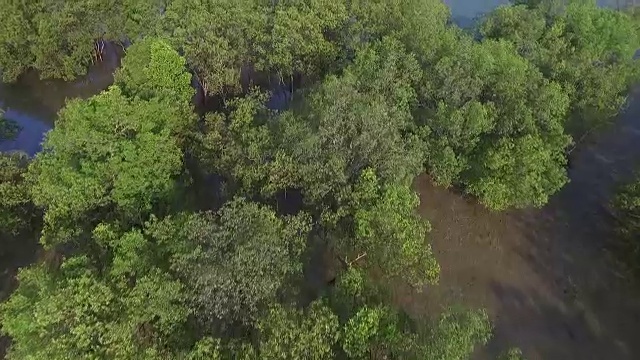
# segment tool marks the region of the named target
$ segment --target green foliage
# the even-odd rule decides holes
[[[241,89],[240,82],[243,74],[252,76],[252,69],[278,75],[281,81],[294,75],[303,74],[308,76],[321,75],[333,66],[333,62],[340,55],[339,46],[332,40],[330,35],[339,31],[347,19],[347,14],[344,1],[308,0],[285,1],[245,0],[222,0],[198,2],[180,0],[171,2],[167,8],[166,21],[173,43],[184,52],[189,64],[194,70],[205,93],[210,95],[236,93]]]
[[[0,156],[0,218],[5,232],[29,226],[28,209],[44,208],[43,242],[50,260],[21,270],[18,289],[0,309],[1,329],[13,339],[8,358],[183,359],[464,359],[489,339],[492,328],[484,311],[447,311],[434,321],[409,318],[388,296],[389,284],[399,279],[419,290],[437,282],[439,267],[425,238],[430,225],[415,212],[419,199],[410,184],[425,166],[438,184],[459,186],[492,209],[543,205],[567,180],[565,150],[572,140],[566,133],[568,116],[610,116],[623,104],[624,87],[637,71],[625,60],[637,40],[620,34],[630,29],[627,16],[582,4],[559,7],[533,4],[501,8],[484,22],[481,42],[450,26],[448,9],[440,0],[243,0],[171,1],[111,0],[0,2],[0,12],[6,20],[0,27],[0,69],[8,80],[33,67],[45,77],[71,78],[85,72],[96,40],[132,41],[111,88],[89,99],[69,101],[27,172],[23,157]],[[288,111],[268,111],[266,88],[252,88],[268,80],[314,85],[296,92]],[[310,290],[302,283],[317,261],[338,264],[335,287]],[[194,92],[188,66],[206,94],[222,104],[197,121],[191,103]],[[193,204],[187,199],[194,194],[224,193],[222,204]],[[618,201],[624,213],[633,214],[635,189],[630,187]],[[306,259],[307,243],[312,243],[328,259]],[[269,207],[284,202],[288,217]],[[211,212],[189,211],[197,205]]]
[[[406,333],[401,329],[397,316],[391,309],[382,306],[370,307],[364,306],[345,324],[342,342],[343,350],[350,359],[389,358],[402,358],[401,354],[411,349],[412,343],[412,334]]]
[[[281,219],[269,208],[239,198],[226,204],[215,216],[211,214],[190,215],[172,220],[167,219],[153,226],[151,230],[160,241],[170,247],[182,247],[171,251],[176,254],[173,258],[173,268],[178,272],[193,291],[193,300],[198,308],[198,317],[205,323],[222,323],[254,320],[261,305],[272,300],[291,277],[301,273],[300,257],[306,245],[306,236],[310,228],[309,220],[303,215]],[[175,239],[185,239],[186,244],[175,243]]]
[[[0,27],[0,70],[5,81],[14,81],[22,73],[30,68],[38,69],[41,78],[60,78],[71,80],[86,73],[87,67],[96,60],[96,44],[103,41],[137,40],[140,36],[159,35],[161,23],[161,17],[164,0],[110,0],[106,2],[94,0],[70,1],[48,0],[18,1],[4,0],[0,3],[0,16],[4,19]]]
[[[353,65],[340,77],[330,76],[310,94],[303,110],[296,113],[284,113],[274,126],[276,152],[274,156],[277,180],[270,182],[281,183],[303,190],[306,201],[330,207],[345,201],[349,186],[357,180],[364,169],[370,167],[385,181],[409,184],[420,168],[421,154],[415,139],[402,136],[411,123],[411,105],[415,103],[415,94],[409,85],[403,82],[417,72],[417,64],[411,56],[405,53],[397,42],[388,39],[364,50]]]
[[[568,180],[565,168],[566,161],[563,154],[559,151],[562,147],[554,149],[541,139],[532,135],[528,135],[514,140],[506,139],[499,141],[494,147],[489,149],[482,155],[484,163],[475,169],[474,178],[469,184],[468,191],[473,194],[479,196],[486,205],[493,209],[505,209],[509,207],[518,207],[522,208],[531,205],[540,207],[546,204],[550,195],[558,191]]]
[[[340,54],[338,44],[331,41],[330,34],[336,34],[347,20],[346,2],[342,0],[294,0],[292,1],[261,1],[270,5],[264,7],[266,18],[266,31],[259,36],[256,46],[256,64],[257,69],[285,76],[300,74],[310,76],[321,74],[328,69]]]
[[[101,18],[99,5],[96,1],[76,2],[66,2],[39,0],[26,2],[4,1],[0,5],[0,15],[4,20],[0,29],[0,65],[5,81],[12,81],[25,70],[31,67],[38,69],[44,78],[55,77],[69,79],[85,73],[86,67],[90,62],[95,40],[101,36],[96,19]]]
[[[166,346],[180,335],[181,325],[187,320],[188,310],[182,304],[181,285],[156,270],[138,278],[134,285],[124,286],[101,279],[85,257],[74,257],[64,261],[59,270],[51,270],[40,264],[21,271],[19,275],[20,286],[7,302],[0,307],[3,330],[15,340],[7,356],[11,359],[44,358],[51,359],[88,358],[136,358],[163,359],[168,355]]]
[[[60,113],[55,129],[48,133],[43,145],[44,151],[38,154],[31,165],[28,176],[34,184],[32,190],[34,203],[46,209],[44,243],[48,245],[72,240],[76,232],[74,220],[96,225],[95,220],[112,215],[139,224],[159,205],[166,205],[171,199],[176,188],[176,179],[181,173],[183,152],[180,137],[186,130],[194,125],[194,117],[185,112],[190,98],[189,77],[184,68],[184,61],[161,41],[147,40],[133,46],[117,76],[117,82],[124,90],[117,86],[86,100],[71,100]]]
[[[6,118],[4,114],[4,110],[0,109],[0,143],[3,141],[10,140],[14,139],[20,131],[20,126],[15,123],[15,122],[10,120]]]
[[[491,336],[491,326],[487,314],[483,311],[454,310],[449,310],[442,314],[436,324],[429,330],[426,344],[423,349],[423,358],[438,360],[457,360],[468,359],[474,350],[475,346],[486,344]]]
[[[256,192],[265,186],[271,168],[270,157],[272,153],[272,136],[266,123],[271,118],[264,105],[266,98],[265,94],[254,92],[246,96],[229,102],[227,109],[229,114],[217,113],[208,113],[205,118],[203,131],[198,134],[198,157],[204,169],[211,173],[223,176],[229,181],[236,183],[243,192],[248,193]]]
[[[620,253],[625,255],[623,258],[631,270],[635,272],[640,271],[640,244],[638,241],[638,234],[640,234],[640,182],[637,178],[621,187],[613,200],[613,207],[617,220],[617,232],[621,241],[621,249]]]
[[[304,311],[286,308],[280,305],[271,308],[265,316],[259,320],[257,327],[259,334],[259,358],[276,360],[299,359],[329,359],[334,358],[333,347],[339,339],[339,324],[337,318],[329,308],[320,302],[314,302]]]
[[[439,268],[431,251],[429,244],[425,243],[425,237],[430,228],[429,224],[421,219],[414,211],[419,201],[417,196],[408,186],[390,184],[385,186],[381,186],[373,171],[367,169],[362,175],[360,180],[355,186],[352,205],[354,214],[355,235],[352,243],[348,243],[348,248],[343,251],[349,253],[354,252],[353,259],[358,253],[367,255],[362,262],[368,266],[379,268],[385,276],[399,276],[415,287],[420,291],[425,284],[438,282]]]
[[[441,46],[443,38],[442,34],[446,31],[446,25],[449,19],[449,8],[441,0],[355,0],[350,2],[350,9],[351,17],[357,20],[350,23],[346,41],[348,49],[359,49],[362,44],[390,35],[398,39],[424,63],[431,61]]]
[[[503,354],[502,355],[499,359],[500,360],[526,360],[522,352],[519,348],[511,348]]]
[[[24,177],[28,161],[26,154],[18,153],[0,153],[0,233],[4,237],[11,235],[16,235],[23,230],[27,229],[31,224],[31,220],[35,218],[38,214],[31,202],[31,198],[29,194],[29,184],[24,181]]]
[[[107,31],[104,37],[108,39],[112,39],[117,41],[128,40],[135,42],[146,37],[160,36],[163,32],[163,26],[164,14],[167,3],[171,3],[174,1],[160,0],[111,0],[109,4],[100,2],[104,10],[108,11],[107,16],[104,20]]]
[[[47,208],[45,219],[48,227],[55,228],[58,219],[94,219],[106,210],[111,209],[133,221],[150,212],[156,204],[168,201],[175,187],[175,177],[179,175],[182,167],[182,153],[177,141],[172,135],[172,129],[181,126],[182,119],[178,110],[156,99],[149,101],[137,99],[131,100],[123,96],[119,88],[113,86],[110,90],[87,100],[72,100],[61,112],[56,128],[48,134],[43,145],[44,151],[38,154],[30,167],[29,176],[34,182],[32,191],[35,204]],[[71,239],[51,239],[55,242]]]
[[[520,54],[534,63],[548,79],[558,82],[570,97],[571,111],[570,131],[578,136],[609,123],[613,116],[617,114],[626,101],[626,94],[630,85],[639,79],[640,74],[638,65],[632,58],[635,52],[640,46],[640,38],[631,16],[627,13],[603,7],[597,7],[595,1],[572,1],[566,7],[550,6],[548,2],[532,3],[527,7],[523,5],[502,7],[490,15],[481,27],[482,35],[488,38],[508,40],[516,45]]]
[[[252,61],[256,39],[264,30],[266,21],[265,15],[255,0],[229,0],[201,1],[178,0],[170,2],[166,14],[166,23],[174,46],[182,50],[189,65],[195,72],[205,93],[213,95],[228,92],[235,92],[240,90],[240,77],[244,67],[249,65]]]
[[[35,62],[35,55],[30,51],[31,39],[35,31],[30,21],[34,15],[33,2],[2,1],[0,5],[0,15],[3,20],[0,24],[0,69],[4,81],[11,81],[15,79]]]
[[[564,153],[571,140],[564,132],[564,121],[569,103],[568,97],[556,83],[547,81],[533,65],[518,55],[510,44],[504,41],[485,41],[479,44],[463,37],[458,40],[459,45],[450,56],[442,57],[435,66],[430,77],[425,84],[425,100],[434,109],[421,115],[419,135],[424,139],[427,149],[426,165],[437,183],[447,186],[453,184],[462,185],[466,191],[491,208],[499,210],[512,207],[540,206],[567,182]]]
[[[115,72],[115,84],[122,89],[123,94],[131,98],[138,98],[145,100],[157,99],[161,101],[171,102],[175,105],[183,106],[189,104],[194,93],[191,83],[191,75],[187,72],[185,59],[174,50],[165,41],[152,38],[147,38],[136,43],[127,50],[127,56],[123,59],[121,67]]]

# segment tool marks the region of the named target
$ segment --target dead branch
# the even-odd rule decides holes
[[[349,262],[347,262],[348,267],[352,266],[354,263],[363,258],[367,256],[367,253],[365,252],[355,257],[357,258]]]

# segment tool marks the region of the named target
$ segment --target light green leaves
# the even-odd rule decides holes
[[[174,177],[179,174],[182,164],[182,153],[178,143],[171,133],[171,128],[181,121],[176,110],[155,100],[149,101],[127,99],[116,86],[108,91],[87,100],[74,100],[61,112],[57,127],[47,135],[44,145],[45,151],[37,155],[28,175],[36,182],[32,190],[35,204],[46,208],[51,217],[70,216],[75,218],[105,206],[115,205],[117,211],[131,215],[148,212],[156,202],[169,198],[174,187]]]
[[[64,228],[63,222],[83,219],[90,222],[106,214],[123,216],[139,225],[155,206],[165,204],[170,200],[176,186],[176,177],[182,172],[183,142],[184,131],[195,124],[195,118],[188,113],[191,90],[183,59],[162,41],[146,40],[133,46],[116,77],[119,85],[86,100],[71,100],[60,113],[55,129],[48,134],[43,145],[44,151],[38,154],[30,167],[29,177],[34,183],[32,191],[35,203],[47,210],[45,216],[48,228]],[[44,242],[64,242],[72,240],[68,234],[58,234],[49,239],[46,231]]]
[[[148,38],[138,42],[127,50],[127,56],[123,59],[121,68],[115,73],[115,84],[122,89],[123,94],[131,98],[138,98],[144,100],[156,99],[169,102],[173,105],[185,106],[191,102],[194,90],[191,86],[191,74],[187,71],[185,59],[174,50],[165,41],[152,38]]]
[[[412,285],[420,292],[425,284],[437,282],[439,271],[439,267],[431,251],[429,244],[425,243],[426,235],[430,229],[429,224],[421,219],[415,212],[419,200],[416,194],[407,186],[390,184],[381,186],[373,171],[369,170],[362,173],[360,181],[356,184],[353,196],[354,225],[355,229],[354,243],[350,245],[350,252],[354,257],[363,253],[367,256],[361,261],[369,267],[379,268],[385,276],[391,277],[398,276]]]
[[[473,172],[472,179],[469,183],[468,191],[479,197],[484,204],[493,209],[502,210],[511,207],[525,207],[531,205],[540,207],[547,203],[550,194],[557,192],[568,180],[565,168],[566,160],[561,152],[557,152],[540,138],[529,135],[522,138],[511,140],[502,140],[482,154]]]

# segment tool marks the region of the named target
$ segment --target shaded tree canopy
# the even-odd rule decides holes
[[[638,273],[640,270],[640,244],[637,239],[640,233],[640,182],[637,175],[630,181],[621,185],[614,197],[612,203],[617,222],[617,234],[620,240],[618,248],[619,252],[623,255],[623,259],[633,273]]]
[[[270,209],[242,199],[237,199],[227,203],[217,214],[191,214],[171,220],[165,219],[151,230],[167,247],[178,246],[172,259],[172,267],[192,290],[194,303],[198,310],[198,318],[205,323],[218,323],[255,320],[260,305],[270,302],[290,279],[300,275],[301,267],[300,257],[306,246],[306,237],[310,227],[309,221],[304,214],[281,219]],[[176,243],[174,239],[185,239],[186,243]]]

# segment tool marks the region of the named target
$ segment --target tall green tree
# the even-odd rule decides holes
[[[258,350],[259,358],[280,360],[295,359],[330,359],[335,357],[334,348],[340,335],[340,326],[337,316],[325,305],[318,301],[311,304],[303,311],[287,308],[280,305],[272,307],[258,322],[259,340]]]
[[[397,41],[388,40],[362,50],[353,66],[346,69],[342,77],[330,76],[319,87],[309,94],[308,99],[302,110],[282,115],[274,126],[277,151],[275,157],[279,161],[277,175],[290,173],[294,187],[302,189],[307,200],[332,206],[344,196],[350,185],[358,180],[362,171],[370,167],[385,181],[408,184],[420,172],[422,154],[416,138],[403,136],[412,124],[411,108],[417,99],[409,80],[419,70],[416,61],[406,53]]]
[[[88,0],[71,1],[51,0],[17,1],[4,0],[0,4],[0,16],[4,19],[0,27],[0,70],[5,81],[14,81],[22,73],[31,68],[38,70],[42,78],[59,78],[70,80],[85,74],[89,65],[100,60],[105,41],[115,41],[122,42],[139,40],[140,37],[160,35],[165,0],[144,1],[138,0],[110,0],[106,1]]]
[[[95,42],[101,38],[105,30],[101,22],[109,6],[93,0],[68,2],[53,0],[38,0],[25,2],[5,1],[1,4],[0,16],[4,19],[0,39],[0,66],[5,81],[15,80],[21,73],[29,68],[38,69],[42,78],[63,78],[69,80],[86,72],[86,67],[91,64]]]
[[[260,192],[262,188],[267,186],[267,182],[272,166],[271,157],[274,152],[274,142],[273,135],[269,128],[269,123],[273,120],[274,114],[267,110],[265,105],[266,94],[255,91],[246,96],[228,102],[225,112],[209,113],[205,115],[203,130],[196,135],[197,140],[196,151],[201,167],[208,173],[224,177],[227,182],[229,192],[237,191],[246,195],[254,195]]]
[[[176,188],[176,179],[182,172],[183,144],[182,133],[195,124],[195,118],[187,114],[189,95],[189,78],[184,67],[184,61],[161,41],[146,41],[132,47],[130,57],[123,62],[123,67],[117,74],[118,86],[86,100],[71,100],[60,113],[56,126],[47,136],[43,145],[44,151],[38,154],[30,166],[29,177],[34,184],[31,190],[35,204],[46,209],[43,242],[48,245],[72,240],[81,233],[75,223],[86,224],[89,230],[101,219],[111,216],[129,222],[141,224],[156,207],[168,205]],[[143,66],[135,67],[152,55],[152,59]]]
[[[251,322],[255,320],[262,306],[274,300],[276,295],[287,286],[287,282],[301,273],[301,257],[306,245],[306,237],[310,228],[309,219],[302,214],[282,219],[267,207],[239,199],[228,203],[216,214],[205,214],[189,215],[161,222],[152,228],[153,235],[169,247],[176,246],[172,262],[173,268],[184,280],[191,290],[194,304],[198,309],[197,317],[205,324],[220,326],[237,322]],[[175,242],[174,239],[185,239],[185,243]]]
[[[441,0],[356,0],[349,2],[348,8],[351,18],[356,21],[350,21],[345,37],[347,49],[354,51],[358,49],[364,44],[381,39],[385,36],[392,36],[399,40],[425,64],[433,60],[443,43],[444,36],[447,31],[446,25],[450,15],[448,7]]]
[[[253,63],[254,45],[259,34],[263,33],[265,26],[265,14],[255,0],[245,0],[235,1],[229,0],[199,1],[176,0],[170,2],[167,8],[165,21],[171,40],[175,47],[182,51],[206,95],[212,95],[230,92],[234,93],[240,90],[240,79],[245,67]]]
[[[21,270],[18,278],[20,285],[7,302],[0,305],[0,317],[2,321],[2,330],[14,339],[7,355],[12,359],[44,358],[53,359],[84,358],[138,358],[161,359],[171,355],[171,345],[178,344],[184,334],[183,327],[189,312],[183,301],[182,285],[158,270],[153,270],[139,276],[131,283],[124,283],[112,278],[103,278],[87,257],[82,256],[65,259],[59,269],[51,269],[44,264]]]
[[[431,251],[430,245],[424,242],[430,229],[429,223],[422,219],[414,212],[419,202],[417,195],[406,185],[388,184],[381,184],[372,170],[364,171],[354,190],[351,204],[355,230],[353,235],[337,243],[337,247],[350,259],[363,258],[357,263],[368,268],[379,269],[385,277],[400,277],[420,291],[424,285],[437,282],[439,274],[439,267]]]
[[[425,87],[427,91],[423,99],[426,111],[422,111],[417,119],[420,127],[417,133],[425,140],[427,168],[437,183],[444,185],[458,184],[492,209],[503,209],[511,207],[541,206],[547,202],[548,197],[560,189],[567,181],[565,166],[565,150],[570,143],[570,137],[564,134],[565,117],[569,106],[569,98],[560,85],[545,79],[535,66],[518,54],[508,42],[487,40],[479,44],[464,36],[459,38],[457,48],[452,55],[443,57],[436,64]]]
[[[113,87],[109,90],[87,100],[73,100],[61,112],[55,128],[47,136],[43,145],[44,151],[38,154],[30,167],[29,176],[34,183],[32,191],[35,204],[46,208],[45,219],[45,229],[59,229],[65,223],[86,220],[90,223],[110,212],[121,214],[126,221],[140,222],[152,211],[155,205],[168,201],[175,188],[175,178],[180,174],[182,167],[182,152],[178,142],[172,135],[171,130],[183,122],[179,111],[156,99],[151,101],[131,100],[124,96],[118,87]],[[70,241],[62,234],[63,238],[51,239],[52,243]],[[42,240],[47,244],[50,240],[45,236]]]
[[[340,55],[339,44],[333,39],[345,24],[348,19],[345,0],[290,0],[273,2],[262,0],[263,6],[267,18],[265,32],[259,36],[256,48],[257,56],[255,65],[257,69],[277,74],[283,79],[294,75],[314,76],[321,75],[334,67],[333,63]]]
[[[568,125],[571,133],[577,136],[581,136],[608,123],[620,110],[626,101],[626,95],[630,86],[640,77],[639,66],[633,59],[633,55],[640,46],[640,40],[632,18],[628,13],[604,7],[598,7],[595,1],[572,1],[563,6],[554,6],[548,2],[530,2],[526,5],[508,6],[499,8],[490,15],[481,26],[481,32],[485,38],[504,39],[514,43],[520,53],[535,64],[546,78],[558,82],[569,95],[571,107],[571,121]]]
[[[191,74],[187,71],[185,58],[179,55],[166,41],[155,38],[147,38],[137,42],[127,50],[127,54],[122,61],[121,67],[116,72],[114,76],[114,82],[122,91],[125,96],[132,98],[137,98],[148,101],[153,99],[169,102],[171,106],[180,107],[190,104],[194,91],[191,85]]]

